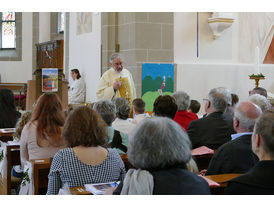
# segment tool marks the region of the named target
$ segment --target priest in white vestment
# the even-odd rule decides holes
[[[111,55],[110,62],[112,67],[103,74],[100,80],[97,90],[96,95],[97,101],[104,99],[107,99],[112,100],[116,98],[121,97],[125,99],[129,102],[130,105],[132,105],[132,101],[136,98],[136,91],[133,79],[131,74],[127,69],[123,68],[123,62],[121,56],[116,53]]]

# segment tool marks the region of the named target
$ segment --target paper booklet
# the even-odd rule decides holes
[[[121,182],[117,181],[119,182],[100,183],[98,184],[86,184],[84,185],[87,191],[88,191],[95,195],[103,195],[104,191],[108,189],[109,188],[119,186],[117,185]]]
[[[194,149],[191,151],[192,155],[199,155],[210,154],[214,154],[214,150],[211,149],[205,146],[201,146],[201,147]]]
[[[16,128],[2,128],[1,130],[0,128],[1,133],[14,133],[16,130]]]

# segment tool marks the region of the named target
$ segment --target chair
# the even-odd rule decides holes
[[[17,186],[19,186],[21,181],[21,179],[19,178],[12,177],[11,173],[12,169],[13,166],[22,164],[21,163],[20,160],[20,145],[7,145],[6,155],[7,161],[7,177],[2,178],[2,175],[0,175],[0,194],[9,195],[11,194],[11,189],[13,188],[17,189]]]
[[[34,194],[37,195],[42,193],[45,194],[45,191],[43,190],[47,189],[48,185],[48,175],[50,170],[51,164],[51,159],[49,158],[45,158],[47,159],[39,159],[31,160],[30,162],[32,163],[33,167],[33,174],[34,190]]]

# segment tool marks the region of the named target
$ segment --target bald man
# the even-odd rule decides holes
[[[233,123],[234,130],[238,133],[232,135],[232,141],[226,143],[219,148],[214,155],[211,160],[208,168],[205,175],[210,175],[232,173],[244,173],[254,166],[258,161],[258,157],[252,152],[251,145],[251,138],[253,129],[256,121],[262,113],[261,109],[256,105],[250,102],[241,102],[236,105],[234,112],[234,116]]]

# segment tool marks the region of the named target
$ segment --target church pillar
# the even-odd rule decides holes
[[[124,58],[124,65],[132,74],[136,85],[137,97],[141,97],[141,85],[142,79],[141,75],[142,63],[146,62],[157,63],[162,62],[172,63],[174,62],[173,41],[173,12],[119,12],[117,17],[117,13],[102,13],[102,73],[109,68],[109,58],[113,52],[118,52],[122,54]]]

